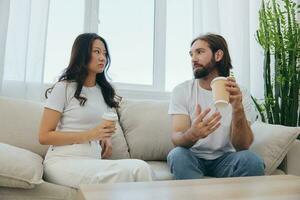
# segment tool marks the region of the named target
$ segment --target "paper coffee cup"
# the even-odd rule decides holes
[[[118,121],[118,117],[116,113],[112,112],[105,112],[102,117],[103,121],[104,119],[106,124],[107,122],[109,125],[109,123],[113,124],[117,123],[115,122]]]
[[[212,80],[211,85],[213,96],[214,104],[216,108],[222,108],[226,107],[229,103],[229,93],[226,89],[225,83],[227,82],[227,78],[223,77],[217,77]]]

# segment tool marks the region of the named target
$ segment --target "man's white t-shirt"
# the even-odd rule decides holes
[[[106,104],[102,95],[101,88],[97,85],[93,87],[83,87],[80,96],[86,97],[87,100],[84,106],[80,106],[79,102],[74,96],[76,90],[77,84],[76,82],[67,82],[63,81],[55,84],[55,85],[48,97],[45,104],[45,107],[62,113],[61,118],[58,124],[56,129],[57,131],[66,132],[82,132],[87,131],[101,124],[102,118],[103,113],[110,109]],[[98,141],[92,141],[81,144],[77,144],[58,146],[50,146],[46,156],[46,160],[54,156],[85,156],[97,158],[101,158],[101,147]]]
[[[175,87],[172,93],[168,114],[172,115],[181,114],[190,116],[191,123],[196,117],[195,110],[197,102],[200,106],[202,111],[208,108],[211,108],[211,112],[209,113],[207,117],[216,111],[216,109],[213,102],[212,91],[201,88],[197,81],[193,79],[184,82]],[[221,121],[221,126],[216,130],[205,138],[198,140],[190,149],[197,157],[209,160],[215,159],[221,156],[227,152],[236,152],[232,144],[231,145],[230,134],[230,130],[232,118],[232,108],[230,104],[226,108],[217,110],[221,113],[222,118]],[[244,110],[247,120],[252,124],[256,120],[258,116],[254,105],[250,95],[245,89],[241,88],[242,93],[243,97],[243,102]]]

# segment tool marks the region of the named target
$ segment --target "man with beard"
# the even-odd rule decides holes
[[[191,43],[190,53],[193,69],[194,79],[186,81],[175,87],[172,94],[169,110],[169,113],[172,117],[172,141],[176,147],[168,154],[167,161],[172,173],[176,179],[198,179],[204,176],[225,177],[254,176],[264,175],[264,164],[262,159],[256,154],[248,150],[253,141],[253,134],[251,130],[250,125],[255,121],[257,116],[249,93],[239,87],[234,78],[228,76],[232,67],[227,45],[226,41],[222,36],[213,34],[208,34],[197,37]],[[229,105],[224,109],[218,111],[214,106],[210,84],[213,79],[220,76],[227,77],[226,89],[229,93]]]

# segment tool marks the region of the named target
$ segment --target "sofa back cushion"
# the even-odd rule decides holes
[[[130,158],[142,159],[147,161],[156,160],[166,160],[167,155],[173,147],[171,140],[171,118],[167,115],[168,106],[168,102],[145,101],[123,100],[120,106],[119,112],[120,116],[120,123],[122,128],[129,147]]]
[[[33,102],[25,100],[8,98],[4,97],[0,97],[0,142],[9,144],[29,150],[38,154],[44,157],[46,153],[49,146],[40,144],[38,138],[39,128],[43,110],[43,104],[38,102]],[[113,150],[111,159],[124,159],[129,158],[128,147],[122,130],[120,127],[119,123],[117,123],[116,128],[117,128],[116,132],[113,136],[112,139]]]
[[[10,144],[15,146],[27,149],[40,155],[44,156],[47,150],[48,146],[40,145],[38,139],[38,133],[42,111],[43,105],[40,103],[23,100],[8,98],[0,97],[0,142]]]
[[[116,124],[116,129],[117,129],[115,133],[113,134],[112,139],[112,156],[108,159],[126,159],[130,158],[128,147],[127,143],[124,137],[124,132],[123,134],[122,128],[121,128],[119,123]]]

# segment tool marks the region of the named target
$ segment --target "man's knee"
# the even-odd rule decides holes
[[[174,175],[175,179],[195,179],[202,178],[204,174],[200,168],[199,167],[199,162],[198,160],[189,149],[181,147],[176,147],[168,154],[167,161],[170,168],[172,174]]]
[[[178,163],[177,162],[181,163],[188,159],[190,159],[191,155],[191,153],[189,149],[182,147],[176,147],[170,151],[167,157],[167,161],[169,164],[174,162]]]
[[[247,174],[251,176],[255,176],[264,175],[264,162],[262,158],[260,156],[253,152],[249,150],[247,150],[239,152],[239,157],[240,167],[243,167],[246,172],[247,170]]]

